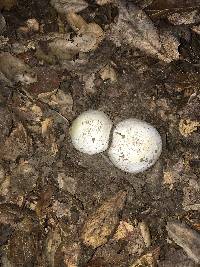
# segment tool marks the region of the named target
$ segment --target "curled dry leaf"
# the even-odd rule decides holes
[[[88,5],[86,1],[82,0],[51,0],[51,5],[60,13],[65,13],[65,14],[69,12],[79,12],[83,10],[88,7]]]
[[[2,72],[5,76],[8,79],[13,82],[20,82],[24,84],[28,84],[33,83],[37,81],[37,78],[35,74],[32,69],[21,60],[7,52],[3,52],[1,53],[0,54],[0,72]]]
[[[103,81],[109,79],[111,82],[115,82],[117,79],[117,75],[113,67],[108,64],[109,65],[107,65],[99,71],[100,76]]]
[[[72,12],[67,15],[67,20],[70,25],[73,29],[73,30],[77,32],[77,36],[73,38],[73,44],[77,47],[80,52],[88,52],[97,48],[100,43],[104,38],[104,32],[100,26],[98,24],[94,23],[87,23],[81,16]]]
[[[72,41],[68,39],[56,38],[55,40],[49,43],[49,47],[51,52],[50,53],[55,56],[59,60],[71,60],[73,59],[75,55],[79,53],[79,49],[78,48]]]
[[[173,241],[179,245],[185,251],[189,257],[197,263],[200,263],[200,234],[194,230],[190,229],[186,224],[175,221],[177,222],[168,222],[166,227],[168,232],[169,237],[173,239]]]
[[[68,12],[66,16],[67,20],[68,23],[73,30],[78,33],[78,32],[82,27],[86,27],[87,26],[87,22],[79,15],[73,12]]]
[[[112,26],[111,32],[108,37],[118,46],[124,43],[139,49],[147,54],[158,58],[163,61],[170,63],[173,60],[163,53],[162,49],[162,45],[160,41],[159,33],[153,23],[150,19],[145,13],[145,12],[141,10],[132,4],[127,6],[125,1],[120,1],[119,8],[119,14],[117,23]]]
[[[90,246],[94,249],[106,243],[111,235],[113,234],[115,228],[119,221],[119,214],[123,207],[126,199],[126,192],[122,191],[120,191],[113,197],[106,201],[91,215],[88,218],[84,225],[82,232],[82,239],[84,244],[88,246]]]
[[[78,48],[80,51],[81,52],[87,52],[95,50],[104,38],[104,32],[100,26],[98,24],[94,23],[88,23],[86,27],[82,27],[78,33],[77,37],[74,38],[74,43]]]

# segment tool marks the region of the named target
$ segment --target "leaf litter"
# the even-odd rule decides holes
[[[200,54],[199,45],[199,1],[160,1],[144,0],[122,1],[98,0],[94,1],[74,0],[30,1],[1,1],[0,6],[0,142],[1,146],[0,159],[0,228],[1,250],[0,264],[4,267],[27,266],[105,267],[110,266],[120,267],[129,266],[199,266],[199,212],[200,208],[199,195],[199,121],[200,101],[199,90],[200,82],[198,70]],[[68,135],[70,124],[74,118],[87,109],[98,109],[107,113],[112,119],[114,124],[129,117],[136,117],[152,123],[161,133],[164,146],[162,156],[155,166],[146,172],[135,175],[123,173],[112,166],[105,153],[91,157],[75,151]]]

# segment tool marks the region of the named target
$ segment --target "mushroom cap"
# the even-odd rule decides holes
[[[112,126],[112,122],[107,115],[103,112],[96,110],[88,110],[79,115],[73,122],[70,130],[70,134],[72,142],[75,148],[80,151],[87,154],[91,155],[105,151],[108,148],[110,133]]]
[[[120,122],[117,124],[113,132],[113,136],[111,145],[108,152],[110,159],[115,166],[124,171],[132,173],[138,173],[144,171],[153,165],[158,159],[161,153],[162,149],[162,140],[160,135],[156,129],[151,125],[147,122],[136,119],[131,118]]]

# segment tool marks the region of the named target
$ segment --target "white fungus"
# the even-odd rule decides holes
[[[105,151],[108,148],[110,132],[112,127],[112,122],[106,114],[100,111],[94,110],[89,110],[84,112],[75,119],[72,124],[70,131],[71,139],[73,144],[76,149],[84,153],[91,155]]]
[[[146,122],[136,119],[131,118],[123,121],[117,124],[116,128],[114,129],[112,141],[110,148],[108,152],[110,159],[115,166],[124,171],[132,173],[136,173],[144,171],[153,165],[158,159],[161,153],[162,149],[162,141],[160,136],[156,129],[152,126]]]

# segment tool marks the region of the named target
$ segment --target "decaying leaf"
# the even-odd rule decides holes
[[[186,253],[183,250],[175,248],[171,248],[166,252],[165,257],[165,259],[160,260],[158,264],[158,267],[199,267],[199,265],[194,262],[194,261],[189,258],[188,257]]]
[[[200,122],[196,121],[193,121],[189,119],[183,120],[185,119],[181,119],[179,125],[179,130],[181,134],[185,137],[186,137],[190,136],[193,132],[197,130],[200,125]]]
[[[166,227],[168,232],[169,237],[176,243],[186,252],[189,257],[197,263],[200,263],[200,234],[194,230],[193,230],[186,225],[186,224],[175,221],[177,222],[168,222]]]
[[[161,34],[160,32],[160,39],[162,43],[163,49],[165,50],[165,54],[167,58],[173,60],[177,60],[179,59],[179,55],[178,48],[180,44],[177,38],[169,31],[165,30],[164,32],[163,30]]]
[[[119,225],[113,237],[113,239],[118,240],[124,239],[126,238],[134,232],[134,226],[131,224],[125,221],[120,221]]]
[[[77,14],[73,12],[69,12],[68,14],[67,12],[66,18],[68,23],[73,30],[77,33],[78,33],[78,32],[82,27],[86,27],[87,26],[87,22],[82,18],[82,16]]]
[[[139,49],[147,54],[160,59],[160,60],[170,63],[174,58],[169,58],[164,51],[161,43],[159,34],[156,28],[153,23],[150,19],[145,13],[145,12],[141,10],[132,4],[127,6],[124,1],[120,1],[119,8],[119,14],[117,23],[112,26],[112,30],[108,37],[118,46],[124,43]]]
[[[90,215],[85,223],[83,228],[82,231],[82,239],[84,244],[88,246],[90,246],[94,249],[104,244],[108,241],[108,238],[112,235],[115,228],[119,221],[119,214],[123,207],[125,202],[126,196],[126,192],[122,191],[116,194],[116,195],[105,202],[91,215]]]
[[[35,74],[32,69],[21,60],[7,52],[4,52],[0,53],[0,72],[2,72],[5,76],[7,78],[11,81],[14,82],[20,82],[24,84],[28,84],[33,83],[37,81],[37,78]]]
[[[37,241],[32,233],[28,233],[21,231],[16,231],[12,236],[10,240],[9,239],[8,250],[8,258],[12,264],[13,263],[16,267],[24,266],[27,266],[34,262],[37,254],[38,248],[38,246]]]
[[[55,56],[60,60],[71,60],[73,59],[75,55],[79,53],[79,50],[77,46],[71,40],[67,39],[56,38],[55,40],[49,43],[49,47],[51,51],[51,53]]]
[[[144,267],[142,266],[149,267],[155,267],[157,266],[157,262],[156,258],[153,253],[149,253],[147,254],[146,254],[137,260],[132,264],[128,267]]]
[[[4,142],[6,137],[9,133],[12,127],[12,117],[11,113],[6,107],[2,106],[0,106],[0,135],[1,135],[0,139],[0,143]]]
[[[151,237],[149,228],[147,224],[143,221],[139,223],[139,227],[141,232],[142,237],[143,237],[144,242],[147,248],[148,247],[151,245]]]
[[[23,156],[27,155],[31,148],[31,139],[29,138],[25,129],[21,123],[18,123],[9,136],[6,140],[1,150],[1,151],[0,155],[6,160],[12,160],[12,161],[16,160],[18,156]]]
[[[168,18],[169,22],[175,25],[189,24],[198,23],[200,20],[199,11],[197,10],[191,10],[193,11],[188,11],[180,13],[178,13],[176,12],[169,15],[168,14]]]
[[[73,105],[73,100],[70,94],[65,94],[62,90],[58,89],[51,92],[43,93],[39,94],[38,97],[41,100],[45,103],[46,103],[53,108],[59,111],[62,115],[67,117],[71,114]]]
[[[96,0],[96,3],[101,6],[107,4],[114,2],[116,0]]]
[[[51,5],[60,13],[65,13],[65,14],[69,12],[79,12],[83,10],[88,7],[88,5],[86,1],[82,0],[51,0]]]
[[[74,38],[74,42],[75,44],[81,52],[87,52],[95,50],[104,38],[104,32],[100,26],[98,24],[94,23],[88,23],[86,27],[82,27],[78,33],[77,37]]]
[[[58,248],[56,252],[55,259],[55,267],[65,266],[68,267],[76,267],[80,266],[79,264],[81,253],[81,248],[79,243],[77,242],[63,242]]]
[[[184,195],[183,197],[183,201],[182,206],[183,204],[183,209],[187,211],[192,210],[200,211],[200,186],[198,182],[198,177],[197,180],[191,179],[189,181],[189,186],[184,187],[183,190]]]
[[[117,76],[115,71],[113,67],[112,66],[108,64],[109,65],[107,65],[99,71],[100,76],[102,80],[107,80],[108,78],[111,82],[115,82],[117,80]]]
[[[53,229],[48,232],[47,237],[45,244],[45,254],[47,258],[49,265],[50,266],[55,267],[55,257],[56,251],[61,243],[62,241],[61,232],[59,228],[59,225],[56,225],[55,229]]]

